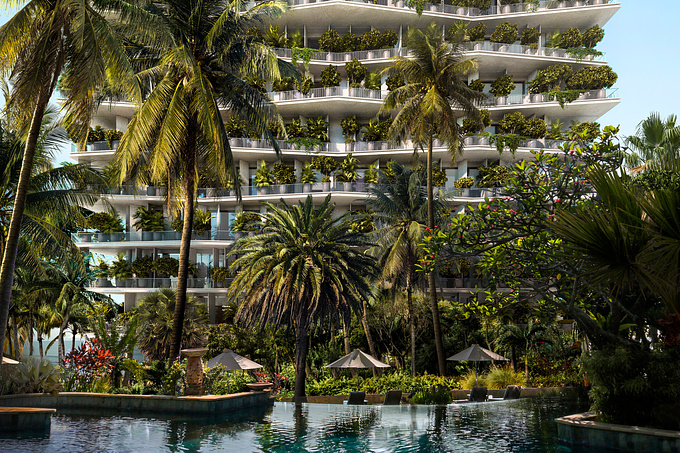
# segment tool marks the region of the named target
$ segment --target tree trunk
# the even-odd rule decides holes
[[[412,296],[411,277],[410,279],[411,273],[409,272],[407,279],[407,307],[409,315],[409,325],[411,345],[411,372],[412,376],[416,376],[416,367],[415,365],[416,349],[415,320],[413,303]]]
[[[294,402],[298,403],[306,401],[306,392],[305,388],[306,378],[306,361],[308,350],[308,346],[307,329],[299,322],[295,327],[295,339],[296,343],[295,356],[295,377],[294,398]]]
[[[42,332],[40,328],[38,323],[36,326],[36,331],[40,357],[42,359],[44,355],[43,342]]]
[[[59,328],[58,345],[58,360],[59,364],[63,364],[63,361],[65,353],[64,332],[69,320],[70,316],[70,310],[72,302],[70,298],[66,306],[65,311],[64,318],[61,323]]]
[[[28,316],[29,320],[28,325],[29,323],[29,333],[28,331],[29,339],[29,355],[32,356],[34,355],[34,347],[33,342],[34,338],[33,331],[33,326],[34,322],[33,313],[32,309],[29,309]]]
[[[439,311],[436,290],[435,271],[428,273],[429,292],[431,308],[433,320],[433,326],[437,356],[438,362],[439,374],[443,377],[446,373],[446,360],[442,336]],[[433,182],[432,170],[433,162],[433,138],[431,135],[428,143],[427,166],[427,188],[428,228],[434,232],[434,205]]]
[[[21,222],[25,208],[25,204],[33,163],[37,142],[39,137],[45,110],[51,94],[50,86],[46,86],[39,95],[33,113],[26,141],[19,178],[16,191],[10,224],[8,231],[0,272],[0,362],[3,353],[11,299],[15,265],[19,241]]]
[[[342,321],[343,323],[343,338],[344,342],[345,354],[348,354],[352,352],[350,345],[350,334],[349,336],[350,323],[343,317]]]
[[[180,355],[181,341],[183,334],[184,319],[187,296],[187,281],[191,239],[194,213],[195,171],[196,159],[196,140],[195,133],[190,133],[187,142],[188,149],[186,155],[186,170],[184,176],[184,219],[180,249],[178,279],[173,327],[172,345],[170,351],[170,361],[174,361]],[[189,130],[194,131],[190,126]]]
[[[76,331],[75,328],[73,328],[72,333],[72,351],[75,350],[76,335]]]
[[[377,358],[377,353],[373,342],[367,317],[367,310],[368,308],[365,300],[363,302],[362,319],[362,323],[365,333],[367,340],[369,351],[372,356]],[[372,368],[373,376],[380,375],[382,370],[377,368]]]

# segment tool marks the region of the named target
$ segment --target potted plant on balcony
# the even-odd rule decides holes
[[[317,179],[311,164],[307,163],[303,165],[301,175],[300,181],[303,185],[303,193],[311,193],[312,189],[312,184],[316,183]]]
[[[340,169],[336,174],[336,179],[344,184],[344,192],[351,192],[353,183],[358,177],[357,169],[359,163],[358,159],[354,158],[350,152],[340,165]]]
[[[383,131],[381,127],[378,119],[370,120],[368,124],[364,126],[363,131],[363,141],[367,142],[367,150],[373,150],[375,142],[380,141],[383,136]]]
[[[319,155],[312,158],[311,163],[312,168],[318,171],[324,175],[321,181],[323,185],[324,192],[330,192],[331,189],[330,184],[330,174],[338,168],[338,164],[335,160],[328,156],[323,155]]]
[[[256,174],[254,180],[254,184],[257,188],[258,195],[267,195],[269,192],[269,188],[274,182],[270,171],[265,161],[261,161],[257,169]]]
[[[148,279],[154,269],[154,264],[153,259],[149,256],[139,256],[132,262],[131,267],[132,271],[137,279],[137,286],[143,288],[151,287],[153,285],[149,285]]]
[[[354,116],[344,118],[341,122],[341,124],[343,135],[346,139],[354,139],[357,133],[362,128]]]
[[[368,72],[365,66],[355,58],[352,61],[345,63],[345,72],[346,70],[349,86],[349,88],[357,88],[361,87],[361,83],[365,78]]]
[[[332,96],[332,87],[336,87],[340,85],[341,77],[337,70],[336,66],[330,65],[322,71],[320,75],[321,77],[322,86],[326,88],[326,96]]]
[[[376,168],[376,164],[370,164],[364,174],[364,181],[368,188],[373,187],[378,183],[378,178],[379,176],[378,171]]]
[[[273,168],[272,173],[276,181],[279,186],[280,193],[283,194],[287,193],[288,185],[291,184],[295,184],[296,180],[295,170],[293,166],[286,165],[280,162],[275,163]]]
[[[443,188],[448,181],[448,177],[445,170],[443,170],[438,166],[433,166],[432,174],[433,182],[433,186]]]
[[[474,50],[482,50],[487,30],[486,23],[480,22],[479,24],[473,27],[467,28],[466,33],[471,41],[476,43],[474,45]],[[452,27],[452,31],[455,33],[456,28]]]
[[[196,209],[194,213],[192,230],[197,239],[202,240],[210,240],[210,235],[212,215],[211,212],[206,210],[200,209]]]
[[[124,227],[121,220],[120,220],[116,211],[111,212],[104,212],[94,213],[87,217],[86,222],[87,227],[97,230],[97,238],[98,242],[109,242],[113,240],[113,235],[124,232]]]
[[[489,40],[494,43],[507,44],[513,44],[517,41],[518,37],[518,24],[512,24],[509,22],[503,22],[496,27]],[[501,46],[500,51],[507,51],[507,46]]]
[[[160,257],[153,260],[153,267],[158,277],[157,282],[159,287],[170,287],[171,282],[170,277],[176,277],[178,273],[179,262],[177,259],[169,257]]]
[[[223,288],[225,283],[230,276],[230,270],[226,267],[218,267],[212,268],[209,272],[211,278],[217,288]]]
[[[529,27],[523,31],[520,40],[521,45],[529,47],[525,52],[525,54],[536,54],[538,47],[540,35],[538,28]]]
[[[253,233],[259,229],[258,224],[261,220],[260,214],[256,212],[242,211],[237,213],[231,225],[231,231],[235,232],[236,239],[240,239],[240,238],[244,232]]]
[[[95,267],[94,273],[97,277],[96,284],[97,287],[107,287],[111,286],[109,279],[110,276],[108,263],[102,259],[99,259],[99,261]]]
[[[474,184],[474,178],[469,176],[465,176],[460,178],[454,182],[454,187],[461,190],[461,197],[465,197],[469,196],[469,190]]]
[[[493,83],[491,83],[490,91],[492,95],[496,97],[498,105],[507,105],[507,96],[514,90],[516,86],[513,81],[513,76],[510,74],[506,74],[496,79]]]
[[[227,175],[227,181],[225,186],[229,191],[229,196],[235,196],[236,194],[236,187],[234,183],[234,179],[230,172],[228,172]],[[239,187],[244,187],[245,183],[243,179],[239,173],[238,178]]]
[[[116,287],[124,287],[128,286],[128,281],[132,276],[132,271],[129,262],[126,260],[124,252],[119,253],[111,264],[109,272],[110,276],[115,279],[116,283]]]
[[[521,135],[531,138],[528,143],[528,147],[532,148],[537,146],[537,139],[541,139],[545,137],[548,133],[548,129],[546,124],[544,120],[540,118],[530,118],[532,119],[525,120],[521,127],[520,131]]]
[[[143,241],[156,240],[162,240],[162,232],[165,231],[165,220],[162,211],[153,211],[143,206],[139,206],[133,216],[136,221],[132,224],[137,230],[142,232],[141,235]]]
[[[109,129],[104,131],[104,137],[110,150],[114,150],[117,149],[119,143],[121,138],[122,138],[123,132],[115,129]]]

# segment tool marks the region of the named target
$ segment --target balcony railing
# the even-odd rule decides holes
[[[149,278],[130,278],[122,280],[117,279],[101,278],[88,283],[88,287],[101,289],[112,288],[140,288],[144,289],[163,288],[177,288],[177,277],[171,277],[163,278],[161,277]],[[187,287],[196,289],[221,288],[228,288],[233,279],[227,279],[225,282],[217,283],[208,277],[202,277],[198,278],[190,277],[187,280]]]
[[[481,9],[474,7],[464,7],[452,5],[429,3],[425,5],[424,11],[471,17],[530,12],[595,5],[609,4],[614,0],[540,0],[537,5],[533,3],[520,3],[500,6],[494,5],[487,9]],[[392,7],[397,8],[408,8],[403,0],[344,0],[349,2]],[[307,5],[317,3],[322,3],[326,1],[338,1],[336,0],[288,0],[291,6]]]
[[[112,233],[80,232],[71,234],[73,241],[79,243],[105,243],[147,241],[159,242],[170,241],[181,241],[181,233],[173,231],[150,232],[134,231],[136,232]],[[192,234],[192,241],[228,241],[234,239],[234,233],[229,230],[212,230],[200,235]]]
[[[464,43],[464,49],[467,51],[486,51],[506,53],[532,55],[564,58],[579,59],[565,50],[557,48],[543,47],[534,49],[529,46],[518,44],[510,44],[496,43],[488,41],[476,41]],[[587,61],[604,61],[604,54],[596,56],[587,55],[580,59]]]
[[[300,100],[329,97],[336,97],[340,96],[345,97],[367,99],[375,99],[380,100],[384,97],[382,91],[363,88],[338,87],[332,87],[312,88],[307,94],[303,94],[296,90],[276,92],[272,92],[268,93],[269,97],[274,101],[283,101]]]
[[[312,53],[311,61],[336,62],[348,62],[354,59],[361,60],[386,59],[399,55],[406,55],[406,49],[388,48],[390,49],[379,49],[362,51],[348,52],[334,52],[316,51]],[[274,50],[278,57],[283,58],[292,58],[292,50],[287,48],[275,48]]]
[[[490,107],[510,105],[531,104],[538,104],[552,102],[558,102],[554,99],[550,99],[550,95],[546,94],[517,94],[501,97],[491,97],[481,105],[485,107]],[[615,98],[618,89],[603,89],[597,90],[593,90],[582,93],[576,101],[600,99],[608,99]]]

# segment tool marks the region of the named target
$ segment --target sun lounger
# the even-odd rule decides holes
[[[519,399],[521,393],[522,387],[518,385],[510,385],[506,387],[503,397],[504,400],[517,399]]]
[[[400,390],[390,390],[385,394],[385,398],[383,404],[386,405],[398,405],[401,403],[402,391]]]
[[[487,397],[487,388],[485,387],[472,387],[472,388],[469,395],[469,401],[479,402],[483,402],[486,401]]]
[[[366,403],[365,398],[365,392],[350,392],[349,397],[344,403],[350,405],[363,405]]]

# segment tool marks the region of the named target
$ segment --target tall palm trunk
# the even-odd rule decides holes
[[[194,209],[195,171],[196,147],[196,137],[194,128],[189,128],[190,131],[187,144],[188,148],[186,156],[186,167],[184,178],[184,219],[180,250],[176,299],[173,327],[172,345],[169,358],[171,361],[179,357],[183,332],[185,311],[187,296],[186,292],[187,288],[188,267],[193,223]]]
[[[40,358],[42,359],[44,355],[43,340],[42,331],[40,328],[39,323],[36,327],[36,331]]]
[[[377,357],[377,355],[370,331],[367,314],[368,307],[366,302],[364,299],[363,303],[362,316],[362,323],[365,333],[369,349],[370,354],[375,357]],[[380,375],[382,370],[378,368],[372,368],[373,372],[373,376]]]
[[[412,274],[413,272],[411,264],[411,259],[407,265],[407,280],[406,284],[407,292],[407,306],[409,318],[409,325],[411,345],[411,370],[412,376],[416,376],[416,368],[415,364],[416,350],[415,317],[412,296]]]
[[[344,342],[345,354],[347,354],[351,353],[350,338],[349,329],[350,331],[350,321],[349,321],[343,317],[342,321],[343,323],[343,338]]]
[[[306,392],[305,387],[307,371],[306,370],[306,361],[309,345],[307,335],[307,328],[305,327],[303,322],[298,321],[295,326],[295,376],[294,399],[295,403],[305,402],[306,398]]]
[[[59,364],[63,363],[65,352],[65,346],[64,333],[69,321],[70,317],[70,309],[72,304],[72,300],[70,297],[65,308],[65,312],[64,317],[59,327],[58,342],[58,360]]]
[[[439,374],[444,376],[446,372],[446,365],[441,328],[439,311],[437,299],[436,288],[435,271],[428,273],[429,292],[431,308],[433,320],[433,326],[438,363]],[[434,201],[432,167],[433,163],[433,136],[431,135],[428,143],[427,166],[427,189],[428,227],[434,232]]]
[[[0,271],[0,359],[3,352],[13,285],[14,271],[18,248],[21,224],[24,211],[29,182],[32,170],[34,157],[45,111],[49,101],[53,86],[45,86],[38,96],[31,120],[23,156],[19,179],[17,186],[13,209]]]

